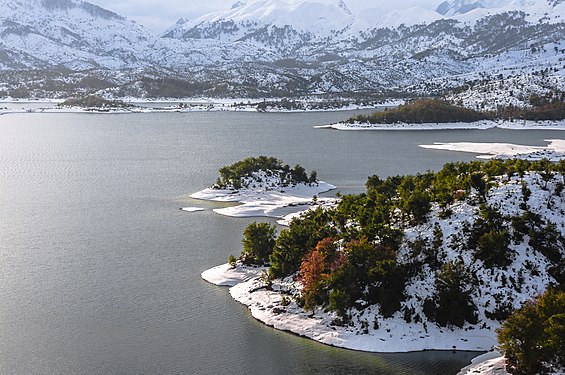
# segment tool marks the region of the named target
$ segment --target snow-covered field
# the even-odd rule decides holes
[[[204,208],[194,207],[185,207],[181,208],[182,211],[191,212],[197,212],[206,210]]]
[[[352,123],[339,123],[314,127],[318,129],[330,129],[348,131],[354,131],[369,130],[373,131],[394,130],[411,130],[415,131],[430,130],[482,130],[496,128],[515,130],[565,130],[565,120],[557,121],[498,121],[485,120],[469,123],[464,122],[450,123],[400,123],[388,124]]]
[[[477,110],[495,110],[499,107],[515,106],[516,107],[531,107],[530,98],[535,95],[544,96],[565,90],[565,70],[561,69],[557,69],[551,74],[539,74],[544,69],[543,65],[538,62],[532,62],[532,68],[538,71],[528,73],[527,69],[523,69],[515,75],[508,75],[508,70],[497,77],[495,76],[488,80],[471,88],[469,84],[465,84],[467,89],[456,94],[447,95],[446,99],[455,103],[460,102],[466,107]],[[530,58],[527,51],[508,51],[505,55],[515,55],[507,58],[516,61],[522,59],[526,61]],[[556,53],[553,57],[549,53],[547,59],[557,59],[561,56]],[[561,48],[563,48],[563,42],[561,42]]]
[[[229,264],[222,264],[224,265],[217,266],[201,273],[201,277],[205,280],[215,285],[232,287],[248,280],[260,277],[263,271],[267,271],[268,267],[244,267],[240,264],[234,268]]]

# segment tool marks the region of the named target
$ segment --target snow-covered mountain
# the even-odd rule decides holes
[[[0,20],[0,68],[44,68],[58,66],[78,70],[101,67],[114,68],[123,68],[134,63],[142,65],[145,55],[150,48],[151,33],[138,24],[112,12],[87,2],[76,0],[10,0],[4,2]]]
[[[460,21],[476,21],[488,15],[499,14],[507,12],[525,12],[531,20],[544,18],[548,21],[560,22],[564,12],[563,7],[557,8],[563,0],[449,0],[442,2],[435,0],[411,0],[396,2],[381,0],[369,1],[354,14],[348,7],[344,0],[250,0],[234,4],[231,9],[211,13],[193,20],[181,19],[170,29],[164,33],[165,37],[184,39],[204,38],[234,41],[252,38],[260,42],[266,40],[259,37],[272,33],[272,29],[283,29],[301,35],[307,34],[311,38],[326,39],[330,37],[356,37],[358,32],[386,27],[411,26],[423,23],[430,23],[444,19],[452,19]]]
[[[352,10],[346,0],[250,0],[238,2],[228,9],[190,20],[182,19],[160,36],[121,16],[81,0],[7,0],[0,18],[0,96],[25,91],[38,95],[48,86],[64,86],[63,93],[77,88],[108,95],[161,96],[212,95],[257,96],[289,96],[328,93],[382,93],[412,90],[440,92],[449,87],[488,76],[525,74],[549,68],[554,76],[564,77],[562,60],[565,49],[565,3],[561,0],[410,0],[400,2],[374,0]],[[38,78],[25,72],[39,69],[56,73],[43,74],[53,78],[49,85],[37,86]]]
[[[354,17],[343,0],[321,0],[313,1],[291,0],[256,0],[244,3],[240,2],[233,5],[231,9],[208,14],[193,20],[180,19],[172,29],[165,33],[165,36],[184,39],[191,38],[219,38],[234,41],[245,37],[247,33],[260,31],[264,28],[271,28],[281,29],[290,28],[299,33],[310,33],[320,35],[325,35],[329,33],[345,29],[352,24]]]

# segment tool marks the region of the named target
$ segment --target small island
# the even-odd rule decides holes
[[[430,350],[458,350],[487,351],[497,346],[497,329],[509,341],[500,341],[511,364],[524,348],[512,344],[511,339],[516,332],[513,314],[545,292],[548,300],[562,301],[565,282],[565,162],[494,159],[487,162],[451,163],[438,172],[382,178],[375,176],[368,177],[365,194],[342,196],[335,208],[314,208],[295,218],[277,235],[274,227],[267,223],[251,223],[243,233],[243,251],[239,257],[231,256],[228,263],[203,272],[202,277],[209,282],[230,287],[231,297],[250,308],[252,316],[268,325],[331,345],[358,350],[380,352],[400,352]],[[555,333],[536,332],[533,345],[539,345],[550,337],[556,339],[565,327],[561,319],[565,307],[557,303],[557,308],[544,311],[546,325],[549,314],[556,326]],[[563,366],[562,356],[537,363],[540,368]],[[555,347],[546,350],[554,354]]]
[[[367,115],[360,115],[354,116],[343,122],[329,125],[315,126],[321,129],[352,130],[420,130],[475,129],[489,129],[494,127],[519,130],[524,129],[561,129],[565,129],[565,103],[557,98],[551,101],[547,100],[531,99],[531,107],[501,107],[495,110],[485,111],[479,111],[454,104],[446,100],[438,99],[423,98],[410,101],[397,107]]]
[[[296,211],[316,205],[332,204],[335,200],[331,198],[319,198],[319,194],[335,189],[333,185],[318,180],[316,170],[309,173],[299,164],[292,167],[273,157],[260,156],[247,158],[231,165],[223,167],[218,171],[220,175],[213,186],[192,194],[192,198],[212,201],[241,203],[240,205],[224,208],[214,209],[215,213],[233,217],[248,217],[259,216],[281,218]]]

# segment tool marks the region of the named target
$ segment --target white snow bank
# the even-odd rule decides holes
[[[565,120],[557,121],[498,121],[484,120],[469,123],[465,122],[441,123],[405,123],[383,124],[359,123],[361,122],[349,123],[340,123],[318,126],[313,128],[322,129],[347,130],[351,131],[360,130],[482,130],[496,128],[515,130],[565,130]]]
[[[206,210],[204,208],[194,207],[185,207],[181,208],[182,211],[191,212],[197,212]]]
[[[333,313],[326,313],[318,309],[312,314],[305,311],[289,299],[285,299],[284,294],[279,291],[288,289],[288,281],[284,282],[277,281],[273,282],[273,290],[268,290],[261,279],[255,278],[232,287],[229,291],[234,299],[248,307],[253,317],[262,322],[277,329],[291,332],[329,345],[356,350],[375,352],[403,352],[429,350],[463,350],[480,351],[490,349],[497,343],[491,330],[476,328],[468,331],[463,329],[451,330],[431,324],[421,324],[407,323],[398,312],[393,318],[379,320],[377,329],[373,327],[374,321],[368,321],[368,327],[365,332],[358,326],[338,326],[333,323],[336,317]]]
[[[228,264],[224,264],[205,271],[201,273],[201,277],[205,280],[215,285],[222,286],[233,286],[253,278],[260,277],[261,273],[269,268],[265,267],[252,267],[242,266],[241,264],[237,264],[235,268]]]
[[[509,375],[505,368],[505,359],[500,353],[496,351],[492,351],[476,357],[472,360],[470,365],[462,369],[457,375]]]
[[[526,159],[535,160],[546,158],[552,160],[559,160],[565,157],[565,140],[559,139],[553,139],[551,140],[545,140],[549,144],[546,146],[534,146],[520,145],[505,143],[477,143],[467,142],[445,143],[435,143],[431,145],[420,145],[420,147],[427,149],[444,150],[481,154],[477,158],[487,159],[498,158],[513,158],[518,157]]]
[[[297,212],[293,212],[284,216],[280,219],[276,221],[278,225],[286,226],[290,226],[293,219],[297,218],[301,218],[303,215],[311,210],[315,210],[318,208],[327,209],[332,208],[336,208],[339,202],[339,198],[318,198],[315,203],[311,204],[306,210],[302,210]]]
[[[378,321],[379,327],[375,329],[372,322],[366,333],[362,333],[358,327],[333,325],[336,315],[318,310],[313,314],[305,311],[289,298],[285,297],[284,292],[296,287],[291,279],[275,280],[270,291],[260,276],[268,267],[249,267],[238,264],[234,269],[227,263],[202,272],[201,277],[212,284],[231,287],[229,291],[232,297],[249,308],[253,317],[262,322],[277,329],[291,332],[329,345],[356,350],[376,352],[402,352],[428,350],[486,350],[492,348],[496,343],[491,330],[485,329],[461,330],[453,331],[430,324],[408,324],[398,313],[394,318]]]
[[[216,213],[232,217],[258,217],[256,216],[281,218],[289,213],[289,209],[295,208],[299,209],[302,206],[312,204],[313,197],[321,193],[336,189],[334,185],[320,181],[315,184],[301,184],[285,187],[275,186],[271,186],[266,182],[251,187],[238,190],[231,189],[227,190],[208,188],[190,195],[191,197],[197,199],[221,202],[237,202],[242,204],[237,206],[217,209],[213,209]]]

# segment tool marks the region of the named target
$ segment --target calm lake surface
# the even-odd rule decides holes
[[[379,354],[355,352],[326,346],[257,323],[244,307],[231,299],[227,289],[208,284],[199,277],[203,270],[225,262],[229,255],[241,252],[241,232],[252,219],[232,219],[212,213],[215,204],[191,200],[187,195],[214,183],[219,168],[248,156],[266,155],[279,157],[289,164],[317,170],[319,178],[337,185],[342,193],[361,192],[367,176],[375,174],[382,176],[438,170],[447,161],[472,159],[474,155],[420,149],[418,144],[435,142],[482,141],[544,144],[543,139],[564,138],[559,131],[520,131],[344,132],[312,129],[316,126],[348,118],[352,113],[267,114],[214,112],[210,113],[98,114],[14,114],[0,116],[0,374],[168,373],[215,374],[454,374],[477,353],[428,352],[405,354]],[[205,212],[187,213],[178,208],[193,205],[207,208]]]

